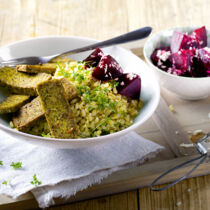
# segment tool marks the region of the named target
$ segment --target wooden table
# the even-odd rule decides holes
[[[195,25],[200,26],[205,25],[210,29],[210,0],[146,0],[59,0],[0,0],[0,46],[19,40],[38,36],[49,35],[68,35],[85,36],[102,40],[148,25],[153,27],[155,32],[168,28],[176,26],[182,26]],[[145,209],[167,209],[202,210],[210,209],[210,175],[200,177],[192,178],[180,183],[168,190],[159,193],[150,191],[148,187],[95,199],[49,208],[52,209],[63,209],[111,210],[126,209],[130,210]],[[199,102],[187,102],[176,98],[163,89],[162,95],[168,104],[173,104],[177,112],[175,117],[184,129],[186,131],[198,129],[202,129],[206,132],[210,130],[210,120],[207,116],[210,111],[210,98]],[[140,134],[152,140],[160,143],[166,147],[167,152],[159,154],[157,160],[169,159],[174,157],[170,147],[163,140],[163,135],[157,128],[154,122],[155,116],[137,130]],[[0,209],[23,209],[27,209],[32,207],[36,208],[36,204],[32,198],[27,196],[17,202],[5,196],[0,196]],[[210,172],[204,166],[193,176]],[[125,184],[127,190],[136,188],[128,180]],[[136,46],[135,54],[142,56],[141,46]],[[97,186],[92,188],[92,193],[97,192]],[[113,175],[112,180],[116,179],[117,175]],[[108,186],[107,181],[105,181],[103,186]],[[112,193],[121,191],[113,189]],[[186,106],[189,108],[186,113]],[[136,183],[141,180],[136,179]],[[99,195],[104,195],[101,191]],[[149,181],[145,179],[146,184]],[[163,162],[167,165],[167,161]]]

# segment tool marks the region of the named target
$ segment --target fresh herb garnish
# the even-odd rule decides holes
[[[89,106],[88,109],[88,111],[92,111],[94,108],[91,106]]]
[[[74,73],[73,74],[73,79],[79,82],[80,84],[84,79],[85,81],[85,78],[83,74],[81,73],[76,73],[78,72]]]
[[[117,103],[115,102],[110,98],[109,99],[108,92],[109,92],[108,88],[102,88],[99,86],[96,87],[91,90],[90,89],[89,87],[85,86],[80,86],[79,88],[78,86],[79,94],[84,97],[85,102],[89,103],[94,102],[96,102],[97,105],[99,110],[101,110],[107,108],[114,109],[116,107]]]
[[[71,75],[70,74],[67,70],[66,72],[63,64],[62,66],[61,64],[58,60],[57,64],[57,68],[59,73],[59,76],[63,76],[67,78]],[[68,65],[67,62],[66,65]]]
[[[109,82],[111,83],[109,84],[111,84],[113,88],[117,87],[119,83],[118,81],[113,80]]]
[[[10,164],[11,168],[12,166],[14,170],[15,168],[15,170],[21,168],[22,168],[22,162],[17,162],[15,163],[13,162]]]
[[[42,182],[38,180],[36,174],[34,174],[33,177],[33,179],[30,183],[33,185],[38,186],[42,184]]]
[[[0,165],[2,166],[3,165],[3,161],[0,161]]]
[[[1,183],[4,185],[8,185],[9,181],[5,180]]]
[[[41,136],[44,137],[50,138],[51,137],[50,133],[44,134],[46,133],[42,132]]]

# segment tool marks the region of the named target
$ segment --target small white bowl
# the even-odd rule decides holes
[[[41,146],[45,146],[57,148],[72,148],[87,147],[92,146],[98,143],[102,143],[109,140],[113,141],[119,137],[133,130],[139,126],[143,123],[152,115],[156,108],[158,104],[159,100],[160,92],[158,83],[153,73],[143,61],[129,51],[118,47],[111,47],[107,48],[104,48],[103,51],[113,56],[120,64],[124,70],[124,72],[131,72],[139,74],[141,76],[142,84],[141,97],[143,101],[144,105],[138,115],[135,119],[134,123],[129,127],[121,131],[111,134],[103,136],[91,138],[81,139],[58,139],[46,138],[38,136],[32,135],[17,131],[9,127],[9,119],[5,118],[6,117],[0,115],[0,128],[18,140],[24,140],[30,143],[37,144]],[[68,50],[80,47],[96,42],[97,41],[87,38],[76,37],[68,36],[53,36],[49,37],[43,37],[26,40],[21,41],[10,44],[0,49],[0,56],[4,59],[9,59],[17,57],[32,56],[45,56],[67,51]],[[70,57],[76,60],[82,60],[90,54],[90,52],[86,52],[84,53],[76,54]],[[0,89],[0,101],[4,100],[5,95]]]
[[[206,98],[206,97],[210,96],[210,77],[193,78],[173,75],[169,73],[165,72],[154,65],[151,60],[150,57],[154,50],[155,49],[162,46],[169,46],[170,44],[171,38],[174,31],[185,32],[191,32],[195,29],[200,27],[180,27],[178,28],[174,28],[162,31],[158,33],[151,36],[146,42],[144,46],[144,56],[147,62],[153,70],[157,77],[161,86],[165,87],[165,88],[174,93],[178,96],[183,99],[190,100],[196,100]],[[208,30],[207,29],[208,43],[208,48],[210,45],[210,31]]]

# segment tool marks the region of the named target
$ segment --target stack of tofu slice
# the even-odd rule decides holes
[[[74,86],[65,78],[56,79],[52,77],[56,70],[56,63],[47,63],[49,64],[31,65],[20,65],[16,66],[16,69],[8,67],[0,68],[0,86],[5,87],[11,94],[5,101],[0,104],[0,114],[14,113],[12,120],[14,127],[20,131],[36,135],[40,135],[42,133],[49,133],[54,138],[77,138],[77,127],[75,123],[73,114],[70,108],[69,101],[77,96],[77,92]]]

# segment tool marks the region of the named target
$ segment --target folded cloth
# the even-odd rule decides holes
[[[145,160],[155,156],[164,147],[145,139],[134,132],[129,133],[120,138],[100,144],[86,148],[74,149],[55,149],[33,145],[19,141],[9,136],[1,130],[0,133],[0,159],[3,163],[0,167],[0,194],[5,194],[15,198],[29,191],[31,191],[37,200],[41,208],[48,207],[54,203],[53,198],[58,197],[67,198],[79,191],[84,189],[91,185],[99,182],[113,172],[144,162]],[[22,167],[15,170],[11,165],[10,167],[11,162],[22,162]],[[34,174],[36,174],[37,180],[33,182],[40,184],[38,187],[32,184]]]

